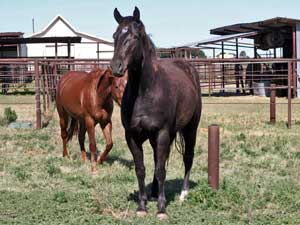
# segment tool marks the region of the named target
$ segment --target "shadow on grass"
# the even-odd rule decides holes
[[[133,160],[129,160],[122,158],[121,158],[117,156],[112,155],[108,155],[106,160],[104,161],[107,163],[110,165],[111,165],[116,161],[123,165],[124,166],[130,169],[133,169],[134,168],[134,164]]]
[[[183,179],[174,179],[172,180],[166,180],[165,185],[166,204],[167,205],[171,204],[169,203],[175,201],[175,196],[180,194],[183,182]],[[130,193],[127,199],[130,201],[138,202],[138,198],[139,192],[137,191],[132,192],[134,193]],[[148,195],[148,200],[150,199],[151,191],[151,187],[152,183],[149,183],[146,187],[147,197]],[[193,181],[190,181],[190,190],[195,188],[197,185],[198,184]]]
[[[106,163],[111,166],[115,161],[119,162],[122,165],[130,169],[133,169],[134,167],[134,162],[132,160],[128,160],[114,155],[111,155],[109,154],[104,162],[105,163]],[[91,154],[90,152],[86,152],[87,159],[90,161],[91,159]],[[98,150],[97,153],[98,156],[100,154]]]

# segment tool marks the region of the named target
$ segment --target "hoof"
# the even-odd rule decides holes
[[[96,175],[97,174],[97,170],[96,167],[92,167],[91,171],[92,175]]]
[[[83,161],[81,162],[86,163],[87,159],[86,154],[84,153],[81,154],[82,160]]]
[[[107,159],[104,157],[98,157],[97,159],[97,163],[100,164],[101,164]]]
[[[180,197],[179,198],[180,202],[184,202],[186,199],[188,195],[188,191],[187,190],[183,190],[181,193]]]
[[[138,217],[145,217],[147,214],[147,212],[145,211],[137,211],[136,214]]]
[[[165,213],[158,213],[157,216],[158,219],[161,220],[167,220],[168,219],[168,215]]]

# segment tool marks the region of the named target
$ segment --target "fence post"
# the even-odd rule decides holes
[[[218,190],[219,186],[219,126],[214,124],[209,126],[208,131],[208,183],[214,191]]]
[[[41,110],[40,93],[40,79],[39,68],[39,64],[38,60],[35,60],[34,64],[35,74],[35,92],[36,110],[36,129],[40,129],[41,127]]]
[[[208,75],[209,83],[208,81],[209,85],[209,96],[211,96],[211,88],[212,84],[211,80],[212,74],[212,67],[211,69],[212,65],[210,62],[208,65]]]
[[[270,101],[270,122],[271,124],[275,124],[276,122],[276,84],[271,84],[271,88]]]
[[[292,63],[290,62],[288,62],[288,127],[290,130],[291,126],[291,87],[292,71]]]

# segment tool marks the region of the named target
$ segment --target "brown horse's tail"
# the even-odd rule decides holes
[[[78,133],[79,125],[79,121],[71,117],[70,118],[69,125],[67,131],[68,136],[67,137],[67,141],[68,141],[72,139],[73,135]]]
[[[184,155],[185,151],[185,144],[183,135],[181,131],[180,131],[178,132],[177,133],[175,139],[175,147],[178,152],[182,155]]]

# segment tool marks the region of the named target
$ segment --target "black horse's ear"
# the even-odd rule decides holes
[[[136,22],[139,22],[140,20],[140,13],[139,9],[135,6],[134,12],[133,13],[133,17]]]
[[[114,11],[114,17],[116,21],[120,24],[123,20],[123,17],[119,12],[117,8],[115,8]]]

